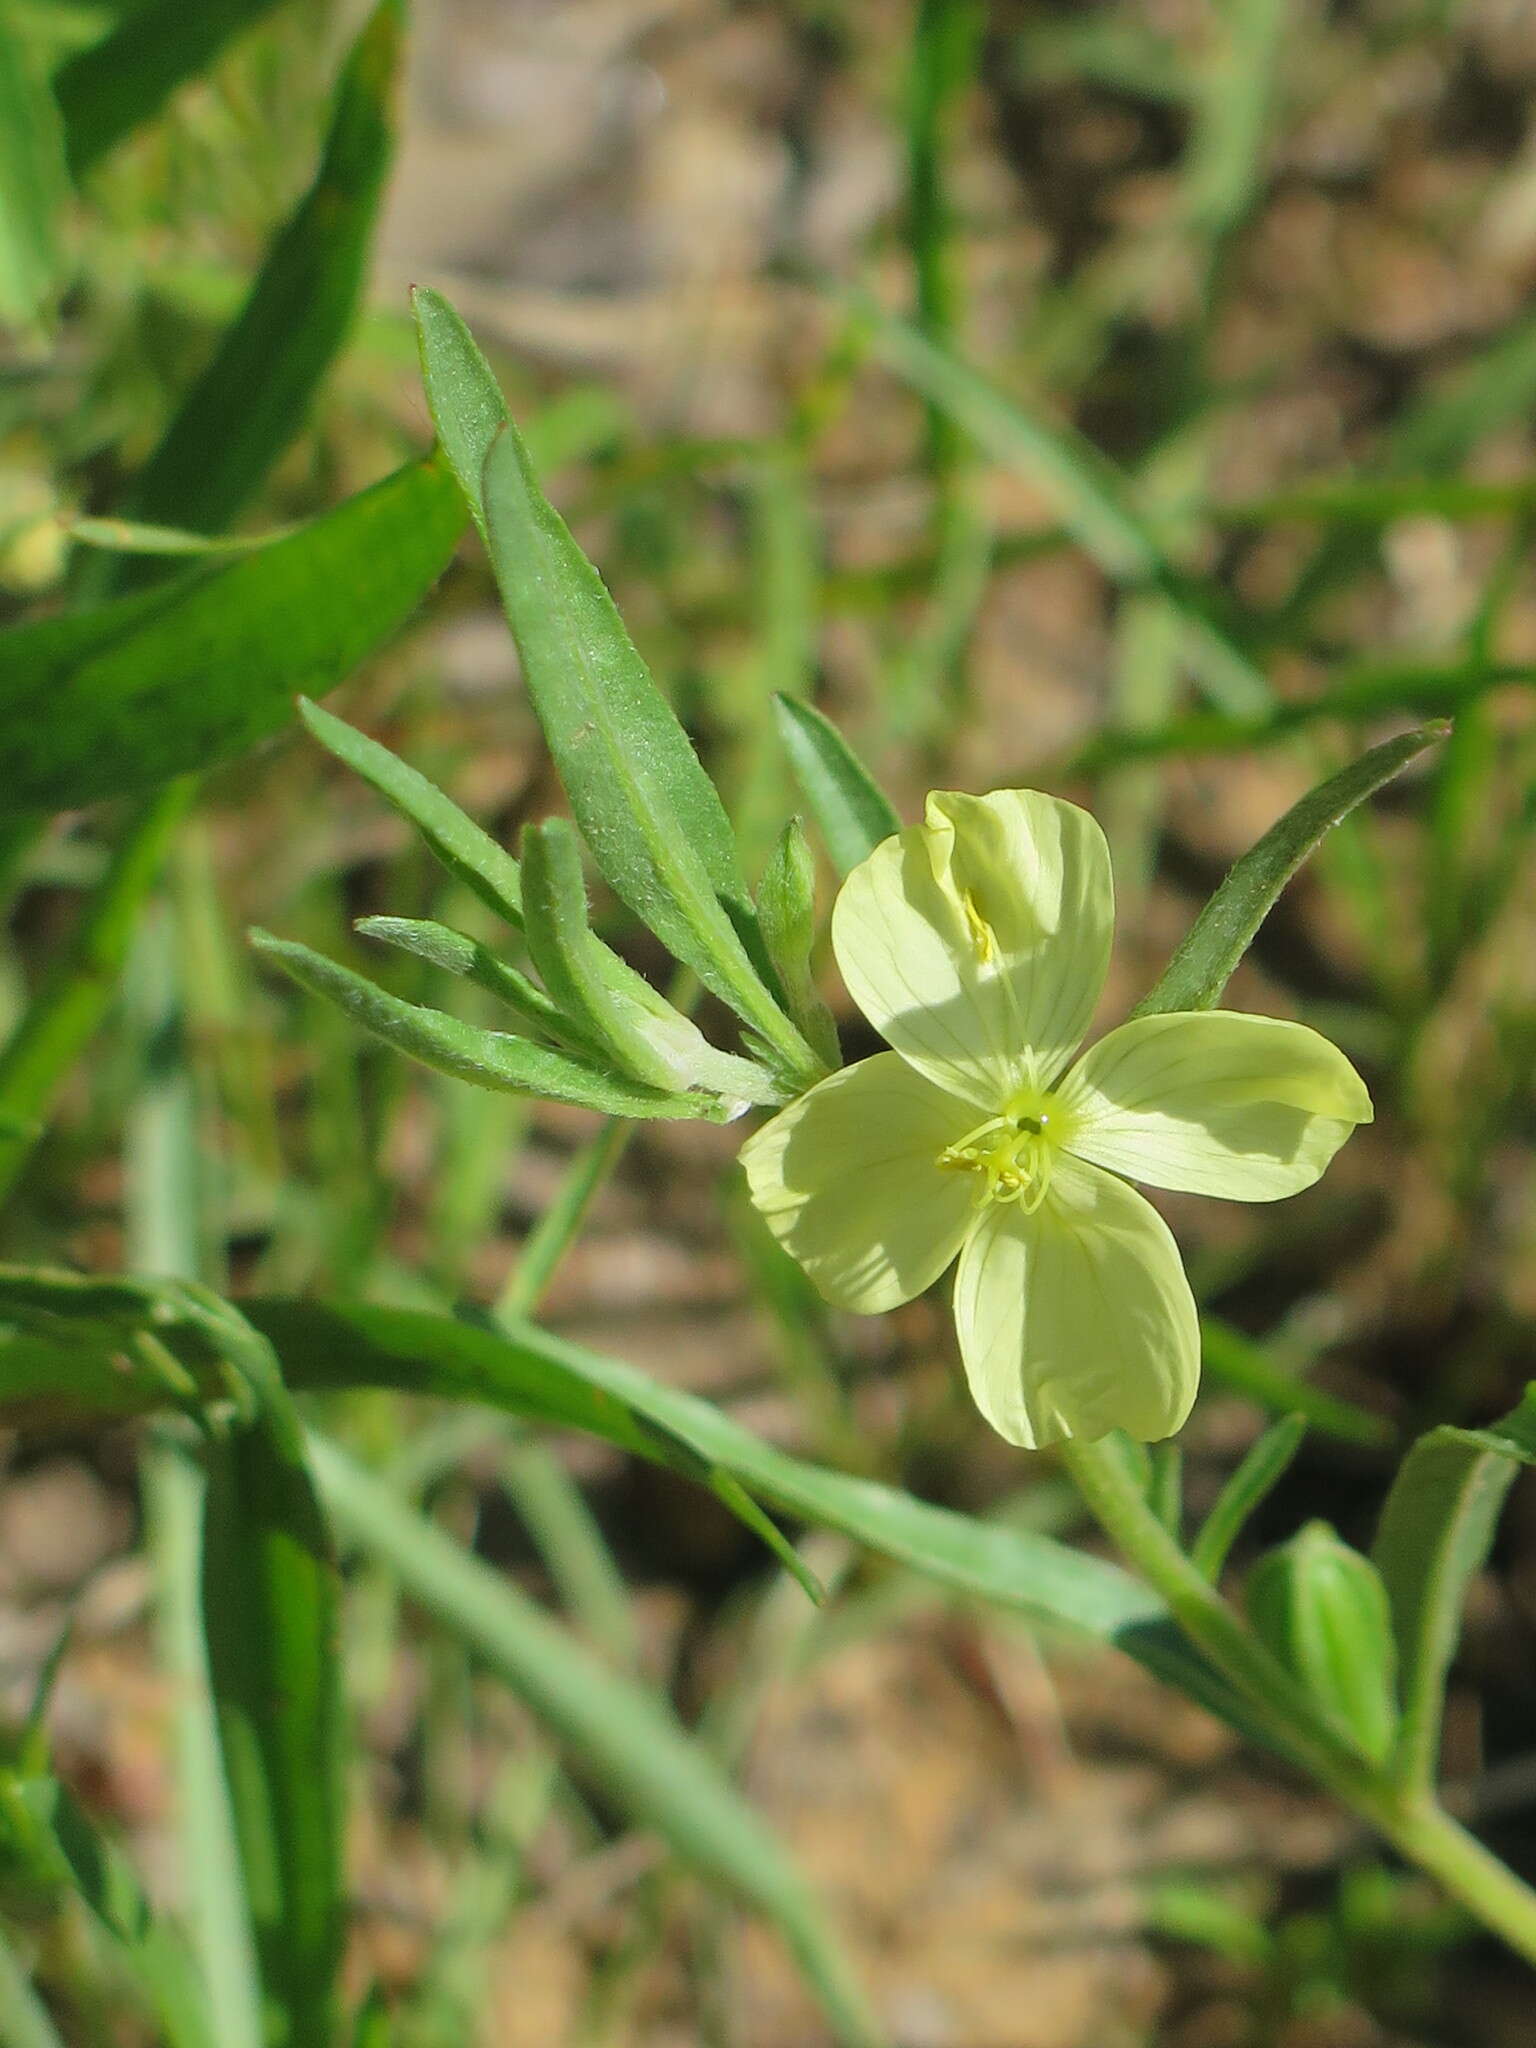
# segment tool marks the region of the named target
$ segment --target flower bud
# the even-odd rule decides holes
[[[1386,1760],[1397,1727],[1396,1652],[1387,1593],[1376,1568],[1323,1521],[1311,1521],[1292,1539],[1261,1557],[1246,1579],[1245,1600],[1252,1627],[1267,1647],[1302,1684],[1316,1705],[1374,1763]]]

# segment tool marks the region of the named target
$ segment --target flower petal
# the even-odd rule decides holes
[[[985,1109],[999,1110],[1019,1091],[1047,1087],[1086,1030],[1106,974],[1113,924],[1113,889],[1107,846],[1097,822],[1075,805],[1029,790],[1003,790],[980,798],[936,791],[928,799],[925,823],[887,839],[847,877],[833,910],[833,946],[848,989],[869,1021],[920,1072]]]
[[[894,1055],[886,1052],[836,1072],[771,1120],[741,1148],[752,1198],[777,1237],[832,1304],[864,1314],[883,1311],[915,1297],[942,1273],[957,1254],[974,1210],[978,1185],[975,1175],[937,1167],[937,1155],[975,1122],[972,1108],[935,1087]]]
[[[1033,1449],[1067,1438],[1095,1439],[1118,1427],[1142,1442],[1164,1438],[1182,1426],[1194,1399],[1199,1377],[1200,1346],[1196,1309],[1176,1246],[1164,1221],[1146,1200],[1123,1182],[1087,1164],[1063,1157],[1044,1203],[1031,1215],[1019,1204],[995,1204],[983,1213],[963,1250],[956,1277],[954,1307],[960,1346],[972,1395],[988,1422],[1009,1442]]]
[[[1213,1010],[1133,1019],[1094,1045],[1065,1078],[1059,1092],[1071,1152],[1139,1181],[1164,1188],[1260,1202],[1288,1196],[1314,1183],[1355,1125],[1372,1120],[1372,1106],[1363,1082],[1345,1056],[1319,1033],[1297,1023]]]

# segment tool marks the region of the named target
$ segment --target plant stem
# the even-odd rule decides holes
[[[1368,1764],[1320,1721],[1306,1694],[1202,1574],[1153,1511],[1107,1443],[1073,1442],[1061,1446],[1062,1460],[1100,1525],[1163,1598],[1186,1635],[1242,1694],[1254,1720],[1273,1744],[1355,1805],[1360,1787],[1373,1776]]]
[[[1284,1753],[1305,1767],[1323,1786],[1362,1817],[1524,1958],[1536,1964],[1536,1893],[1433,1801],[1406,1789],[1355,1752],[1321,1720],[1306,1693],[1254,1635],[1167,1532],[1107,1444],[1070,1442],[1061,1447],[1062,1460],[1094,1516],[1127,1558],[1163,1596],[1182,1630],[1242,1695],[1256,1726]]]
[[[1377,1825],[1400,1852],[1437,1881],[1486,1927],[1494,1932],[1528,1962],[1536,1966],[1536,1892],[1437,1804],[1428,1799],[1417,1805],[1408,1804],[1391,1816],[1377,1816]]]

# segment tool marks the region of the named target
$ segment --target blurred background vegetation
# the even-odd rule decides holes
[[[1269,1540],[1320,1514],[1362,1542],[1403,1436],[1508,1407],[1536,1360],[1536,897],[1536,579],[1536,12],[1519,0],[1017,0],[417,0],[367,309],[242,526],[262,534],[333,506],[427,446],[406,287],[441,285],[490,351],[550,484],[724,788],[755,875],[793,798],[771,695],[807,695],[835,717],[911,814],[926,787],[1039,783],[1092,805],[1112,836],[1123,918],[1106,1020],[1146,988],[1223,867],[1324,771],[1418,712],[1455,715],[1452,742],[1329,841],[1264,932],[1228,999],[1325,1028],[1367,1072],[1379,1111],[1319,1189],[1274,1213],[1169,1199],[1209,1324],[1210,1385],[1184,1442],[1189,1501],[1203,1507],[1270,1415],[1305,1405],[1314,1429],[1254,1533]],[[821,1889],[895,2039],[909,2048],[1511,2048],[1532,2038],[1526,1974],[1324,1803],[1130,1666],[963,1604],[824,1535],[805,1549],[839,1597],[819,1612],[706,1494],[585,1440],[547,1450],[481,1421],[369,1394],[334,1398],[327,1420],[405,1495],[563,1614],[615,1666],[663,1693],[733,1771]],[[1087,1540],[1051,1460],[1012,1453],[971,1412],[934,1302],[868,1324],[830,1318],[763,1237],[733,1175],[734,1131],[655,1123],[593,1155],[593,1119],[423,1076],[255,967],[243,931],[258,922],[340,953],[351,918],[383,909],[491,931],[365,786],[292,734],[205,782],[134,933],[123,991],[6,1210],[5,1255],[97,1269],[166,1265],[167,1230],[214,1284],[436,1307],[510,1305],[722,1403],[772,1440],[941,1500]],[[429,1625],[371,1565],[351,1574],[345,1633],[353,1735],[349,1981],[390,2005],[393,2042],[808,2048],[823,2027],[785,1958],[563,1767],[558,1746],[448,1628]],[[70,520],[134,508],[131,489],[313,171],[356,9],[287,0],[219,9],[209,67],[79,170],[58,326],[16,318],[0,366],[0,604],[44,616],[134,570],[70,543]],[[0,1490],[0,1683],[19,1714],[67,1622],[49,1713],[55,1766],[172,1897],[171,1678],[157,1657],[133,1432],[9,1440]],[[507,842],[560,801],[480,552],[466,545],[429,605],[334,701]],[[1446,1767],[1462,1806],[1518,1868],[1536,1872],[1536,1521],[1521,1491],[1474,1603],[1448,1719]],[[88,810],[14,852],[0,1001],[13,1019],[64,947],[117,823]],[[26,1921],[39,1979],[69,2047],[149,2043],[78,1915]],[[84,103],[102,84],[78,54],[161,9],[11,0],[13,17]],[[168,1225],[157,1163],[169,1116],[194,1133],[196,1184]],[[609,901],[603,928],[655,977],[666,965]],[[847,1056],[874,1049],[844,1007]]]

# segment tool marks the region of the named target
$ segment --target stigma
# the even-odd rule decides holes
[[[1019,1203],[1028,1214],[1038,1208],[1047,1194],[1061,1140],[1061,1121],[1044,1102],[1038,1101],[987,1120],[947,1147],[938,1156],[936,1164],[943,1169],[973,1172],[981,1182],[977,1195],[982,1202]]]

